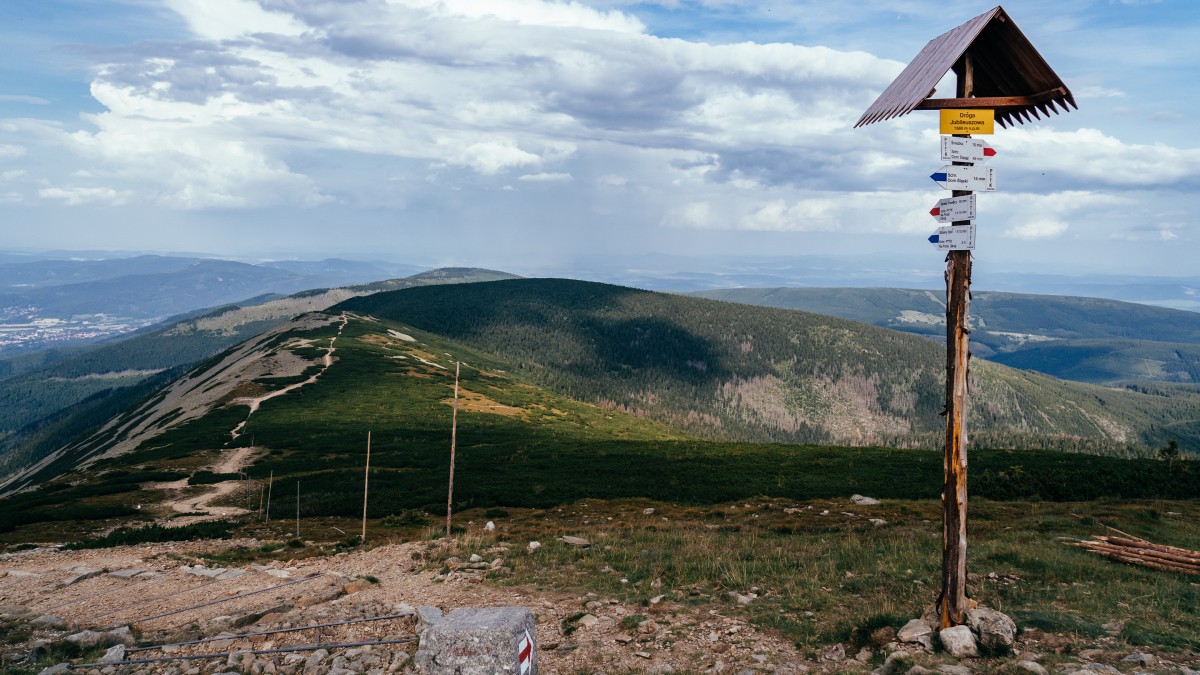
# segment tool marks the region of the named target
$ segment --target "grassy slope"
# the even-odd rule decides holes
[[[197,314],[154,330],[141,331],[129,337],[88,347],[67,349],[54,356],[43,355],[44,364],[0,381],[0,410],[7,412],[0,421],[0,476],[39,459],[88,426],[119,413],[114,401],[128,405],[130,392],[147,394],[140,389],[147,383],[156,387],[164,384],[153,377],[159,372],[194,364],[307,311],[320,310],[354,295],[428,284],[465,283],[514,277],[505,273],[471,268],[451,268],[424,272],[407,278],[383,281],[347,289],[318,289],[268,301],[228,306]],[[38,355],[23,355],[22,362],[32,362]]]
[[[903,334],[819,315],[662,294],[591,283],[559,280],[518,280],[463,287],[422,288],[349,300],[338,307],[398,320],[462,342],[511,362],[515,370],[541,385],[572,397],[637,412],[704,437],[762,441],[937,445],[942,426],[944,353],[935,343]],[[1195,397],[1162,398],[1056,381],[1045,377],[978,362],[972,402],[973,432],[1000,446],[1018,437],[1022,445],[1119,450],[1144,442],[1159,443],[1161,425],[1179,424],[1191,435],[1196,417]]]

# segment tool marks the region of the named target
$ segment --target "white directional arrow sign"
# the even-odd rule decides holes
[[[985,192],[995,191],[995,171],[991,168],[980,166],[945,166],[937,172],[931,174],[930,178],[946,189],[956,190],[986,191]]]
[[[929,236],[928,241],[933,244],[937,250],[973,250],[975,246],[975,224],[964,225],[944,226],[938,228],[934,234]]]
[[[984,140],[973,138],[964,138],[942,135],[941,140],[941,161],[957,161],[978,163],[986,161],[997,153]]]
[[[939,222],[946,223],[976,219],[976,195],[971,194],[966,196],[946,198],[939,200],[936,206],[930,210],[930,215],[934,216]]]

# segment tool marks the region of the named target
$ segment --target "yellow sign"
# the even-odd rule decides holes
[[[991,109],[941,109],[940,114],[940,134],[993,134],[995,112]]]

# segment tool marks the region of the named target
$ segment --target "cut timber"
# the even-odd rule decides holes
[[[1091,540],[1068,542],[1070,544],[1118,561],[1158,570],[1200,575],[1200,552],[1157,544],[1142,539],[1119,537],[1098,536]]]

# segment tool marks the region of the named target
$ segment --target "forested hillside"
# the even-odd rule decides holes
[[[1118,385],[1144,381],[1200,383],[1200,313],[1105,299],[994,292],[973,292],[971,307],[972,352],[976,356],[1081,382]],[[944,340],[945,307],[942,292],[901,289],[867,288],[740,288],[696,292],[692,295],[743,303],[816,312]]]
[[[335,307],[394,320],[459,341],[502,359],[531,380],[565,395],[645,416],[708,438],[768,441],[936,446],[942,427],[944,352],[936,343],[910,335],[825,316],[656,293],[594,283],[543,279],[494,282],[466,287],[420,288],[353,299]],[[1075,384],[979,362],[974,371],[971,426],[975,438],[999,445],[1025,445],[1127,452],[1139,445],[1160,442],[1167,427],[1174,436],[1193,438],[1196,428],[1196,396],[1158,397]]]

